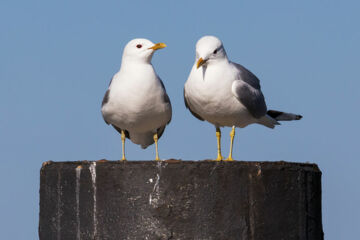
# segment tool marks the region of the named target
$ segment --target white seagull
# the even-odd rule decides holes
[[[155,160],[159,160],[158,147],[158,140],[163,133],[167,124],[171,121],[172,111],[170,100],[167,94],[163,83],[156,73],[151,62],[152,57],[155,51],[167,46],[163,43],[159,43],[155,44],[146,39],[133,39],[124,48],[120,70],[113,77],[102,101],[102,114],[106,123],[111,125],[121,134],[122,146],[122,160],[126,160],[125,155],[125,139],[129,138],[133,143],[138,144],[144,149],[155,142],[156,150],[156,155]]]
[[[204,36],[196,43],[196,60],[184,87],[184,100],[186,106],[194,116],[200,120],[205,120],[215,125],[216,129],[218,152],[217,160],[222,160],[220,140],[221,136],[220,127],[228,126],[233,128],[230,134],[231,140],[229,157],[225,160],[233,160],[232,155],[233,141],[235,134],[235,127],[243,128],[250,124],[255,123],[274,129],[275,125],[279,125],[278,121],[299,120],[303,116],[272,110],[268,110],[262,92],[261,92],[259,79],[252,73],[241,65],[230,61],[227,56],[222,43],[217,37],[211,36]]]

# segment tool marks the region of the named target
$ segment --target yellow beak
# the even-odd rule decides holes
[[[155,45],[149,48],[150,49],[156,50],[161,49],[166,47],[166,44],[164,43],[156,43]]]
[[[197,62],[197,69],[203,65],[206,61],[201,58],[199,58],[199,60]]]

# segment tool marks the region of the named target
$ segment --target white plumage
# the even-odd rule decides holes
[[[185,97],[191,110],[195,112],[204,119],[216,126],[230,126],[244,127],[249,124],[256,121],[251,115],[244,105],[233,95],[233,84],[236,78],[236,73],[231,64],[224,60],[210,66],[206,67],[206,70],[202,69],[197,69],[196,64],[193,67],[188,80],[185,85]]]
[[[151,63],[151,59],[155,50],[165,47],[166,45],[162,43],[155,44],[146,39],[134,39],[125,46],[121,66],[119,72],[115,74],[105,95],[102,106],[102,112],[105,122],[112,125],[120,132],[123,130],[133,143],[141,145],[144,148],[154,143],[154,134],[158,134],[158,138],[160,138],[166,126],[171,121],[172,111],[171,104],[162,81],[157,75]]]
[[[298,120],[302,116],[273,110],[267,111],[265,100],[260,87],[260,82],[257,77],[248,70],[239,64],[229,61],[222,43],[219,39],[213,36],[204,36],[196,43],[196,59],[184,88],[184,99],[186,105],[194,116],[201,120],[205,120],[215,125],[217,131],[218,143],[218,160],[222,159],[220,151],[220,127],[228,126],[233,128],[231,142],[235,134],[235,127],[243,128],[252,123],[257,123],[272,128],[279,124],[277,120]],[[232,150],[232,143],[230,153],[228,160],[232,160],[231,154]]]

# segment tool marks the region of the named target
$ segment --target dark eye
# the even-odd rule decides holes
[[[135,46],[138,48],[141,48],[142,46],[143,45],[139,44]]]
[[[213,54],[217,54],[217,50],[218,49],[214,50]]]

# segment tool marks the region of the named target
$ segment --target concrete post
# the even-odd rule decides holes
[[[40,189],[40,214],[39,235],[41,240],[97,239],[101,240],[136,239],[152,239],[243,240],[323,240],[321,205],[321,172],[315,164],[305,164],[282,162],[241,162],[185,161],[170,160],[165,162],[143,161],[111,162],[49,162],[42,167]]]

